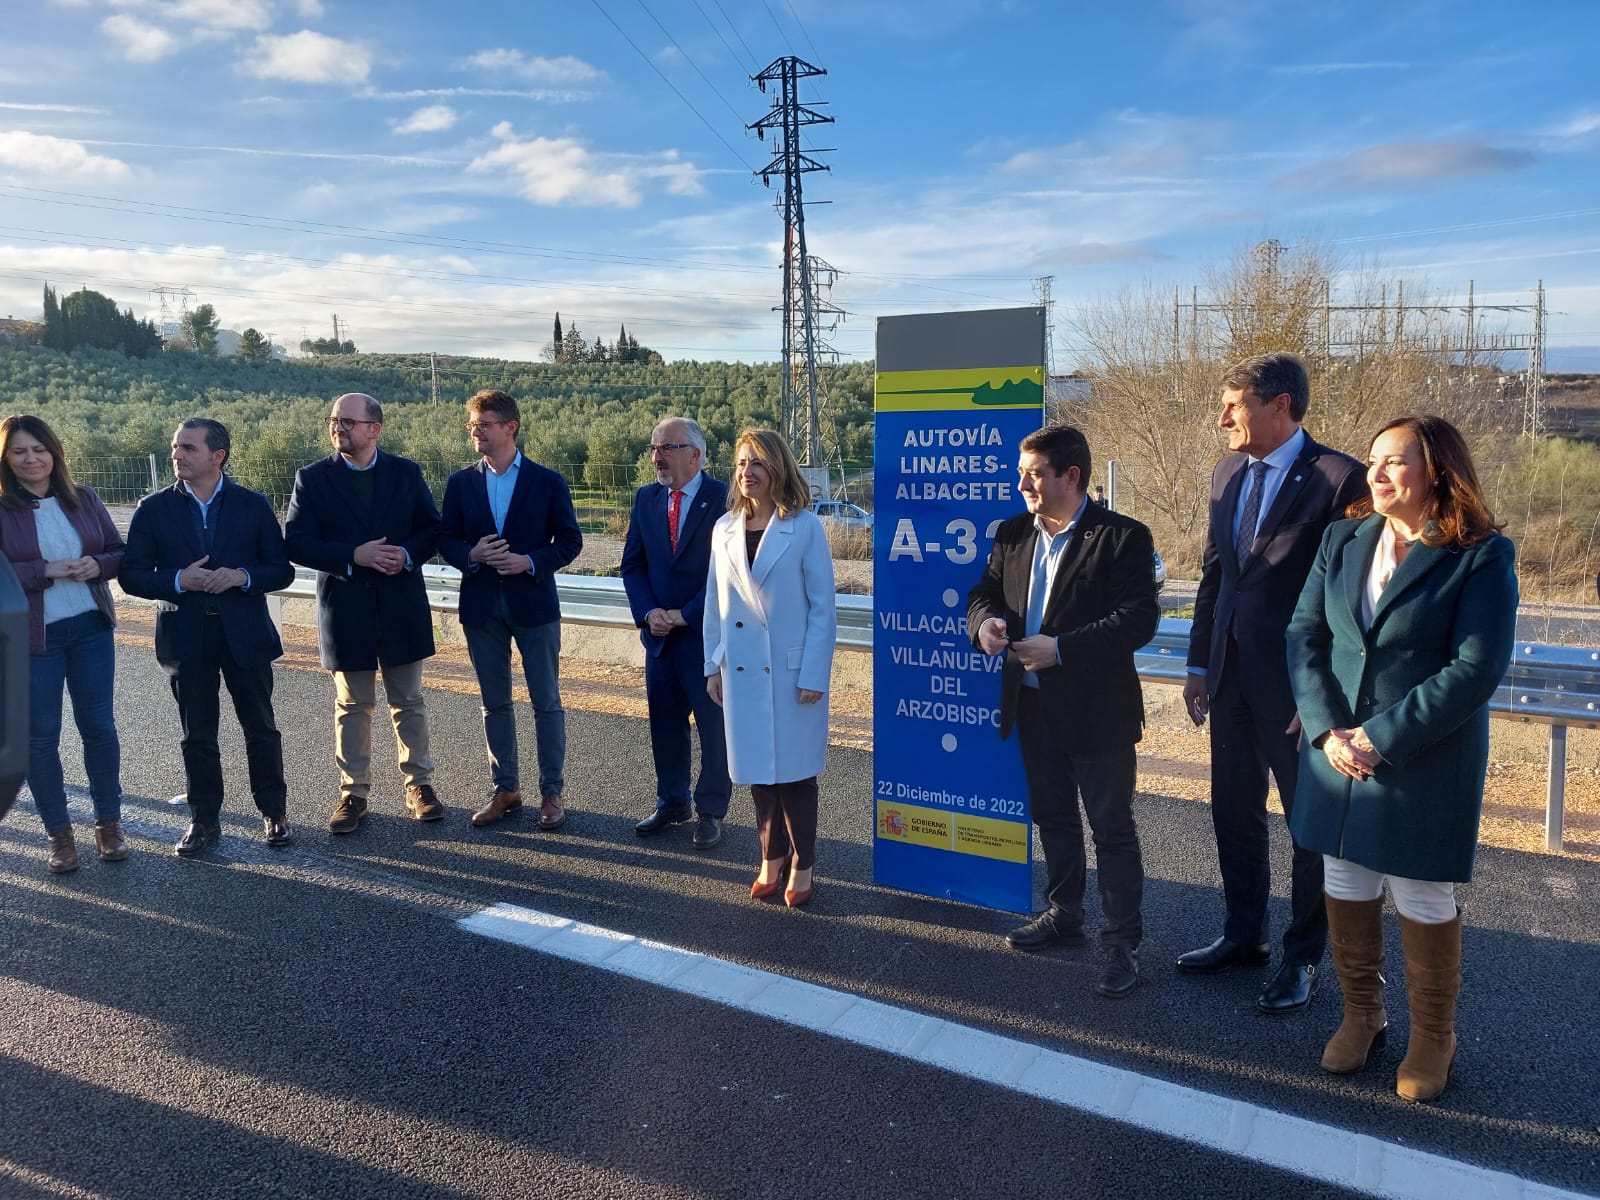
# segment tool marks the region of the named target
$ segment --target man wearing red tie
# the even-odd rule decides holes
[[[635,827],[639,836],[649,836],[698,814],[693,845],[706,850],[720,842],[731,791],[721,708],[709,698],[704,682],[702,620],[713,525],[727,509],[727,485],[703,473],[707,442],[699,425],[689,418],[667,417],[654,428],[650,449],[659,481],[637,490],[621,563],[622,578],[646,654],[646,683],[652,751],[657,780],[656,808]],[[701,747],[701,769],[691,797],[691,712]]]

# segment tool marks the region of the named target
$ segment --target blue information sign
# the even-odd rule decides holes
[[[1016,912],[1032,910],[1031,829],[1019,753],[998,736],[1001,656],[986,656],[972,647],[965,620],[967,594],[983,571],[997,523],[1024,508],[1016,487],[1017,443],[1042,423],[1044,324],[1042,308],[882,318],[879,323],[876,391],[874,558],[874,880],[880,884]]]

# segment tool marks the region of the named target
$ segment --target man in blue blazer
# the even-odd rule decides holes
[[[226,683],[245,737],[249,782],[269,847],[290,845],[281,740],[272,706],[272,662],[283,654],[280,638],[266,606],[266,594],[289,586],[294,576],[274,510],[266,498],[229,480],[222,471],[232,448],[229,432],[219,421],[192,417],[181,424],[173,437],[171,456],[177,480],[173,487],[145,496],[132,516],[119,583],[127,594],[158,601],[155,637],[156,658],[168,673],[183,729],[182,748],[192,822],[175,848],[178,855],[191,858],[220,837],[223,779],[218,743],[219,681]]]
[[[504,392],[484,389],[467,401],[468,431],[482,459],[474,465],[452,474],[447,482],[439,542],[440,553],[462,572],[458,612],[480,689],[493,790],[487,803],[470,817],[475,826],[491,825],[522,806],[510,668],[513,642],[520,653],[534,716],[541,802],[538,826],[551,831],[565,822],[564,784],[565,718],[559,691],[560,608],[554,574],[578,555],[583,543],[567,484],[559,474],[525,458],[516,447],[521,415],[516,401]]]
[[[1355,459],[1314,442],[1300,426],[1309,405],[1309,380],[1303,362],[1292,354],[1278,353],[1247,358],[1224,373],[1219,426],[1227,432],[1230,452],[1213,471],[1208,530],[1194,612],[1183,699],[1196,726],[1210,720],[1212,812],[1226,912],[1221,938],[1178,957],[1175,967],[1186,973],[1211,973],[1270,962],[1267,916],[1270,884],[1267,802],[1269,768],[1287,820],[1293,812],[1300,729],[1286,661],[1285,632],[1327,526],[1367,492],[1364,467]],[[1257,997],[1258,1010],[1275,1016],[1305,1007],[1314,993],[1327,939],[1321,856],[1296,845],[1291,869],[1291,922],[1283,937],[1283,961]]]
[[[439,821],[446,813],[434,790],[422,664],[435,653],[433,622],[422,569],[436,548],[440,516],[416,462],[378,450],[384,413],[371,395],[350,392],[335,399],[327,427],[336,452],[298,471],[284,527],[290,561],[315,569],[321,663],[333,673],[335,688],[334,746],[341,790],[328,824],[334,834],[353,833],[366,814],[371,782],[371,734],[379,669],[395,731],[407,811],[415,820]]]
[[[655,811],[636,825],[636,834],[647,837],[699,814],[692,845],[705,850],[719,843],[731,793],[722,710],[710,697],[705,684],[702,622],[714,524],[727,508],[727,485],[703,473],[707,441],[697,421],[682,417],[667,417],[653,429],[650,449],[659,481],[637,489],[621,562],[621,574],[646,653],[645,672],[652,754],[658,784]],[[690,713],[699,734],[702,767],[691,798]]]

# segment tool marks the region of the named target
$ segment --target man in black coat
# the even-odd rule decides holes
[[[1184,700],[1197,726],[1210,718],[1212,814],[1227,914],[1220,939],[1177,958],[1178,971],[1209,974],[1270,961],[1267,918],[1270,882],[1266,799],[1269,768],[1288,819],[1294,803],[1300,729],[1287,666],[1285,634],[1326,527],[1367,491],[1363,464],[1312,440],[1300,427],[1309,403],[1309,381],[1303,362],[1281,352],[1244,359],[1224,373],[1219,426],[1227,432],[1230,452],[1212,473],[1209,524],[1192,626]],[[1302,1009],[1314,993],[1327,938],[1321,855],[1294,847],[1291,880],[1291,922],[1283,938],[1283,960],[1258,997],[1258,1009],[1271,1015]]]
[[[681,417],[666,417],[653,429],[650,448],[659,481],[637,489],[621,561],[621,574],[646,653],[645,672],[652,754],[658,784],[654,811],[635,826],[637,835],[648,836],[698,813],[692,845],[705,850],[719,844],[731,793],[721,706],[711,700],[705,684],[702,624],[713,527],[727,508],[728,486],[703,472],[707,441],[697,421]],[[702,767],[691,798],[690,713],[699,735]]]
[[[458,612],[480,690],[493,789],[487,802],[470,817],[474,826],[494,824],[522,807],[517,734],[512,698],[511,659],[513,644],[520,653],[534,719],[540,797],[539,828],[553,831],[565,822],[564,771],[566,732],[559,687],[560,604],[554,575],[579,555],[583,542],[566,481],[556,472],[525,458],[517,447],[521,412],[514,398],[498,390],[481,390],[467,401],[467,428],[481,461],[452,474],[447,480],[439,542],[442,557],[462,572]]]
[[[366,814],[370,792],[371,736],[379,670],[395,731],[407,813],[419,821],[441,820],[446,812],[436,795],[422,676],[424,661],[435,653],[433,625],[422,568],[434,553],[441,518],[417,463],[378,450],[384,414],[378,401],[367,394],[347,393],[335,399],[327,426],[336,452],[298,471],[284,527],[290,561],[315,569],[321,664],[333,673],[335,688],[335,755],[340,774],[340,795],[328,823],[334,834],[352,833]]]
[[[1023,439],[1019,459],[1019,487],[1029,510],[1000,524],[984,574],[969,594],[968,627],[974,646],[986,654],[1004,653],[1000,730],[1003,740],[1017,729],[1033,819],[1046,860],[1048,910],[1007,936],[1012,948],[1030,950],[1085,941],[1083,899],[1087,876],[1079,799],[1092,829],[1104,926],[1101,935],[1105,966],[1096,991],[1111,998],[1127,995],[1137,983],[1144,870],[1131,806],[1145,709],[1133,654],[1155,634],[1159,619],[1151,534],[1144,525],[1087,500],[1091,452],[1080,430],[1053,424]]]
[[[281,740],[272,707],[272,662],[283,654],[280,639],[267,607],[266,594],[289,586],[294,576],[274,510],[264,496],[230,481],[222,472],[232,447],[229,432],[219,421],[192,417],[181,424],[173,437],[171,455],[177,483],[142,499],[132,518],[119,582],[126,594],[158,601],[155,642],[158,661],[167,670],[183,728],[182,748],[192,822],[175,848],[180,857],[194,856],[220,837],[223,780],[218,743],[219,681],[226,683],[245,737],[249,782],[269,847],[290,845]]]

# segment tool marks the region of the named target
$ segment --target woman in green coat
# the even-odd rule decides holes
[[[1466,442],[1454,427],[1437,416],[1393,420],[1374,437],[1367,462],[1371,495],[1328,529],[1288,630],[1288,662],[1304,736],[1291,830],[1299,845],[1325,855],[1325,887],[1332,957],[1345,997],[1343,1022],[1327,1045],[1321,1065],[1337,1074],[1358,1071],[1384,1042],[1382,907],[1385,881],[1399,913],[1411,1016],[1410,1042],[1395,1085],[1409,1100],[1431,1100],[1445,1088],[1455,1053],[1454,1011],[1460,983],[1461,926],[1453,885],[1471,880],[1488,758],[1488,702],[1506,673],[1514,638],[1518,596],[1513,548],[1485,503]]]

